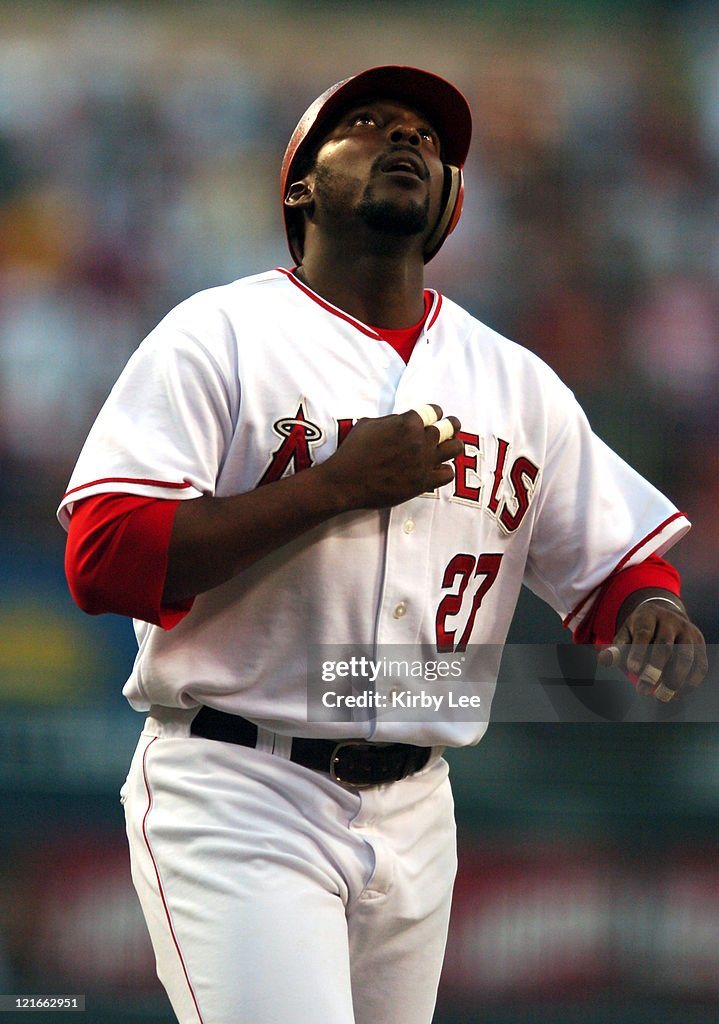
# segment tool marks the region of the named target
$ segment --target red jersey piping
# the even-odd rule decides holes
[[[102,485],[109,483],[127,483],[174,489],[186,489],[192,487],[192,484],[186,481],[180,482],[162,481],[150,479],[119,477],[114,477],[110,478],[102,478],[88,482],[73,488],[65,493],[63,500],[77,492],[93,486]]]
[[[435,307],[430,316],[426,324],[425,330],[428,331],[432,328],[438,317],[442,306],[442,294],[431,289],[430,291],[434,297]]]
[[[350,324],[364,334],[376,340],[384,340],[379,332],[351,316],[325,300],[297,278],[293,272],[278,266],[275,270],[285,275],[295,286],[324,309]],[[434,296],[435,307],[425,328],[426,331],[436,322],[441,306],[441,295],[430,289],[426,289]]]

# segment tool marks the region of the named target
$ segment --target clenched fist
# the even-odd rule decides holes
[[[414,409],[404,413],[375,418],[361,418],[349,433],[341,446],[322,466],[325,476],[344,494],[347,509],[391,507],[451,482],[454,477],[454,467],[450,464],[463,450],[463,443],[455,437],[441,440],[446,427],[435,422],[425,427],[421,414]],[[460,421],[453,415],[443,419],[450,422],[455,434],[460,428]],[[434,404],[437,420],[442,420],[444,411]]]

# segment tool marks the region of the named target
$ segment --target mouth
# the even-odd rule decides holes
[[[393,152],[384,157],[379,166],[380,171],[385,174],[398,174],[409,175],[423,181],[427,178],[427,169],[421,157],[405,150],[401,152]]]

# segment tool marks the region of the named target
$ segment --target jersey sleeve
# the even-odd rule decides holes
[[[88,435],[58,510],[59,521],[67,530],[74,502],[97,494],[120,492],[146,497],[184,500],[214,493],[217,475],[233,432],[239,409],[239,377],[236,364],[236,345],[225,316],[200,295],[176,307],[136,350],[113,388]]]
[[[691,528],[689,522],[670,500],[622,459],[593,432],[586,417],[571,392],[562,385],[552,405],[554,420],[554,438],[550,437],[535,510],[534,525],[525,574],[525,584],[559,613],[566,627],[575,632],[592,605],[598,588],[620,571],[643,562],[651,554],[662,555]]]

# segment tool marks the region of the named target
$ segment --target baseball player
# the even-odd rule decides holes
[[[147,718],[123,793],[134,880],[151,935],[160,976],[180,1024],[378,1024],[425,1024],[432,1019],[445,944],[456,861],[453,809],[444,748],[478,743],[488,716],[344,714],[320,722],[308,714],[308,667],[313,647],[458,652],[502,648],[523,583],[554,608],[579,642],[597,644],[603,659],[616,657],[642,690],[666,701],[699,684],[707,668],[703,639],[681,603],[677,571],[661,557],[690,527],[684,514],[595,437],[571,393],[538,357],[492,331],[424,282],[425,269],[460,217],[472,116],[457,88],[426,70],[393,66],[369,69],[329,89],[307,109],[289,143],[281,168],[281,201],[293,264],[194,295],[170,312],[134,353],[91,429],[58,512],[68,532],[67,573],[72,593],[83,610],[133,616],[140,649],[123,693]]]

